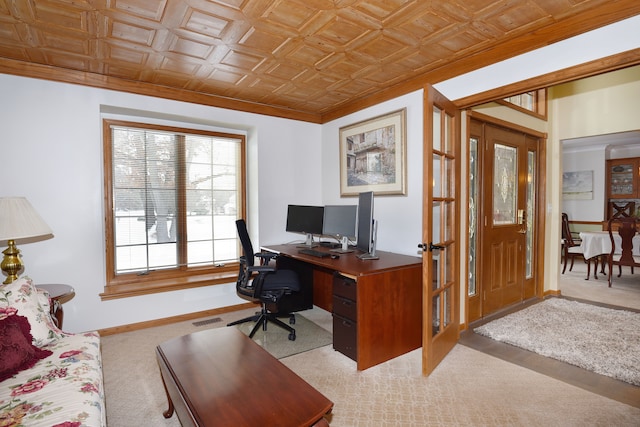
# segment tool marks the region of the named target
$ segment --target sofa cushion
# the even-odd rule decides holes
[[[0,286],[0,308],[5,307],[15,307],[18,311],[19,315],[26,317],[31,327],[31,333],[33,337],[33,344],[38,347],[42,347],[53,342],[57,338],[56,333],[57,329],[52,322],[48,307],[43,307],[39,300],[38,291],[30,278],[23,276],[17,280],[9,284]]]
[[[54,352],[51,356],[38,361],[32,368],[25,370],[6,380],[0,384],[0,426],[7,425],[38,427],[65,426],[106,427],[106,417],[99,336],[95,331],[82,334],[67,334],[44,348]]]
[[[30,332],[30,326],[26,317],[17,315],[15,309],[10,308],[8,309],[0,309],[0,381],[12,377],[21,371],[30,368],[39,360],[52,355],[51,351],[38,348],[32,344],[32,336]]]

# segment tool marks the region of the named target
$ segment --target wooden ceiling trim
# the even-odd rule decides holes
[[[264,104],[253,103],[245,101],[202,93],[136,81],[128,80],[96,74],[65,69],[9,59],[0,58],[0,73],[80,85],[162,98],[233,110],[320,124],[321,115],[295,111]]]
[[[461,109],[468,108],[498,99],[502,99],[506,97],[526,92],[532,90],[540,89],[604,73],[621,69],[640,64],[640,48],[596,60],[543,75],[491,90],[480,93],[453,101],[457,107]]]

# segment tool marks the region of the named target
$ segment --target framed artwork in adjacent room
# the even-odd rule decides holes
[[[562,192],[564,200],[589,200],[593,199],[593,170],[587,171],[563,172]]]

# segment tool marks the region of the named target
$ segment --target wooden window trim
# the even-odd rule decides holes
[[[238,218],[245,218],[246,208],[246,136],[242,134],[234,134],[215,131],[203,131],[196,129],[157,125],[128,121],[108,119],[103,119],[103,144],[105,231],[106,257],[106,284],[100,296],[102,300],[106,300],[151,294],[212,285],[233,283],[237,278],[238,262],[229,263],[221,265],[190,267],[183,266],[173,269],[152,271],[141,273],[130,273],[117,275],[114,270],[115,260],[115,252],[112,240],[114,230],[113,223],[113,184],[111,126],[123,126],[175,132],[186,132],[192,134],[212,135],[240,139],[240,165],[241,171],[238,204]]]
[[[547,92],[546,88],[534,90],[535,94],[534,97],[535,99],[534,104],[535,110],[530,110],[505,100],[506,99],[497,99],[495,102],[521,112],[546,121],[547,119]]]

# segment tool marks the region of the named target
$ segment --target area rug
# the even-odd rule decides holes
[[[327,345],[332,343],[332,334],[300,314],[295,314],[296,322],[293,326],[296,331],[296,339],[293,341],[288,340],[289,332],[272,323],[268,323],[267,331],[263,331],[261,327],[252,339],[275,357],[279,359]],[[255,324],[254,322],[247,322],[235,326],[240,330],[248,336]],[[285,317],[282,321],[286,322],[288,321]]]
[[[478,334],[534,352],[538,354],[565,362],[599,374],[608,376],[640,387],[640,313],[623,310],[611,309],[559,298],[551,298],[514,313],[490,322],[473,330]]]

